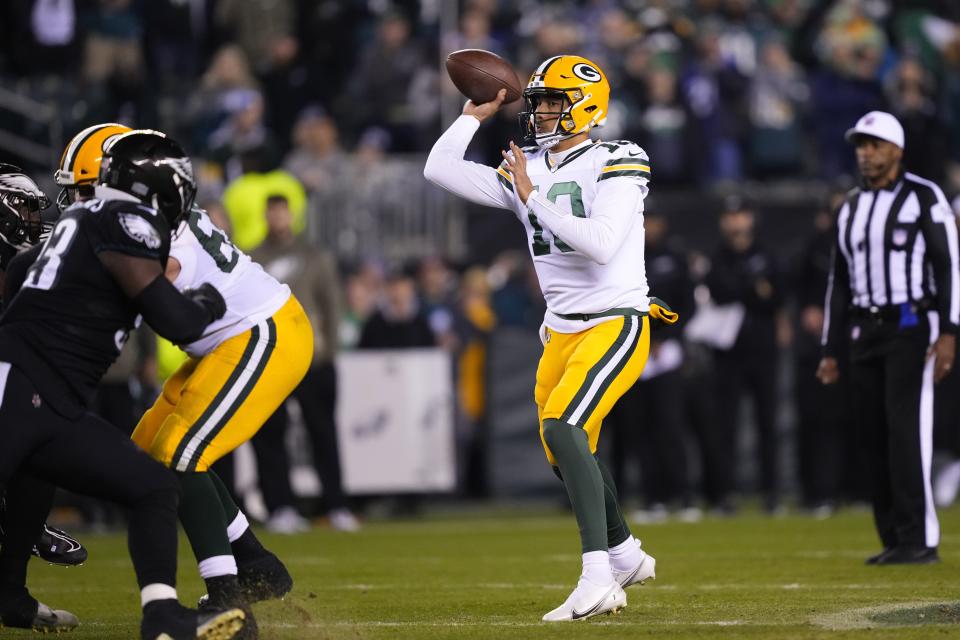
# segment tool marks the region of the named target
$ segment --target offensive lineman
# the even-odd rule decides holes
[[[544,350],[537,371],[535,394],[542,442],[549,462],[565,485],[579,526],[583,555],[583,571],[577,586],[563,604],[543,616],[544,621],[569,621],[618,610],[627,605],[623,588],[655,577],[655,559],[642,550],[622,517],[612,477],[595,455],[602,421],[620,396],[639,378],[649,350],[649,315],[674,323],[677,315],[650,302],[644,273],[643,200],[647,193],[650,173],[648,154],[630,141],[601,142],[588,139],[590,129],[605,124],[610,85],[597,65],[580,56],[562,55],[547,59],[534,71],[523,94],[526,109],[519,115],[522,132],[535,146],[522,149],[513,143],[497,169],[463,160],[464,152],[480,124],[496,112],[504,101],[505,89],[491,102],[479,105],[468,100],[461,115],[433,146],[424,170],[424,177],[454,193],[479,204],[513,211],[523,224],[547,307],[541,334]]]
[[[283,596],[292,588],[292,577],[277,557],[262,547],[221,480],[208,467],[251,437],[300,381],[309,366],[312,352],[312,332],[309,321],[287,286],[277,282],[231,243],[202,210],[193,206],[174,232],[165,274],[178,290],[190,290],[205,282],[213,284],[224,295],[226,310],[224,317],[211,324],[197,340],[180,346],[192,357],[169,378],[153,407],[144,414],[132,437],[140,447],[176,472],[181,482],[180,520],[190,541],[210,596],[204,607],[241,606],[248,614],[242,637],[256,637],[256,625],[248,603]],[[112,123],[94,125],[78,133],[64,151],[56,181],[63,187],[59,201],[69,202],[92,197],[96,193],[102,145],[130,128]]]
[[[142,639],[232,638],[242,627],[245,613],[238,609],[201,615],[178,604],[175,591],[177,486],[174,476],[137,449],[115,429],[85,410],[94,389],[141,316],[159,333],[177,342],[191,342],[226,311],[223,299],[209,283],[182,295],[162,276],[170,244],[170,230],[189,209],[196,191],[189,160],[177,144],[152,131],[135,131],[114,138],[104,152],[103,170],[110,197],[79,202],[66,210],[40,251],[32,249],[12,261],[7,276],[6,291],[17,291],[0,322],[0,434],[0,480],[7,484],[10,525],[0,557],[0,599],[11,604],[2,621],[11,626],[27,626],[38,605],[25,588],[31,533],[39,529],[50,505],[12,500],[35,476],[76,491],[108,498],[130,507],[129,546],[138,580],[143,610]]]

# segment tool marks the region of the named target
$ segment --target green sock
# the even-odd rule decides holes
[[[232,523],[239,513],[240,510],[228,488],[214,471],[211,470],[207,472],[215,486],[225,513],[227,524]]]
[[[618,492],[609,470],[601,460],[597,458],[598,466],[603,480],[607,529],[607,547],[612,548],[622,543],[632,535],[619,504]]]
[[[232,555],[230,543],[226,532],[228,524],[221,499],[209,472],[201,473],[177,473],[182,489],[179,510],[180,521],[189,540],[198,563],[211,557]]]
[[[568,493],[569,498],[579,526],[583,553],[607,550],[607,529],[604,499],[604,483],[596,460],[591,452],[586,432],[581,429],[555,419],[548,419],[544,421],[544,438],[557,462],[557,467]]]

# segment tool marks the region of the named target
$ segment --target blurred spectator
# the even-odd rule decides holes
[[[798,416],[797,449],[801,505],[817,517],[825,517],[831,514],[842,498],[864,499],[865,494],[855,489],[862,474],[857,472],[853,418],[848,400],[850,392],[844,376],[837,385],[821,385],[815,376],[822,349],[820,343],[823,328],[827,281],[830,274],[830,262],[835,233],[834,214],[843,203],[845,192],[838,191],[832,193],[815,214],[813,233],[806,242],[795,277],[796,294],[799,313],[795,346],[796,360],[795,387]]]
[[[821,177],[832,178],[842,174],[854,175],[854,163],[843,137],[844,132],[864,113],[885,107],[878,73],[888,44],[884,33],[864,12],[859,3],[844,1],[835,4],[828,14],[824,28],[817,43],[817,49],[824,66],[817,72],[813,80],[814,121],[817,135],[819,170]]]
[[[760,65],[750,87],[750,161],[753,175],[766,176],[796,173],[802,169],[804,142],[802,115],[809,98],[809,89],[803,77],[802,70],[791,59],[783,43],[776,39],[770,39],[762,47]]]
[[[418,303],[414,278],[398,270],[387,275],[382,302],[378,309],[369,317],[364,325],[357,347],[361,349],[397,349],[435,346],[435,339],[428,322]]]
[[[687,100],[701,125],[707,157],[706,177],[709,181],[740,180],[743,174],[743,162],[742,143],[747,131],[746,106],[747,79],[732,61],[725,59],[721,50],[720,35],[716,29],[705,27],[697,42],[697,53],[684,74],[683,85]]]
[[[759,486],[765,512],[775,515],[781,508],[780,500],[779,455],[780,440],[777,428],[776,411],[778,346],[784,346],[787,338],[782,327],[783,295],[779,271],[772,255],[757,242],[755,235],[755,212],[737,197],[728,201],[720,217],[721,244],[711,257],[711,266],[706,279],[712,298],[720,305],[740,305],[743,309],[743,318],[732,348],[715,350],[718,412],[716,424],[717,446],[729,462],[724,476],[718,479],[718,486],[707,487],[713,494],[713,506],[726,511],[733,506],[728,502],[734,489],[736,474],[740,467],[737,461],[738,427],[742,420],[741,397],[748,394],[754,409],[753,415],[758,437]]]
[[[268,198],[272,195],[281,195],[286,198],[294,217],[293,225],[296,233],[301,233],[305,227],[306,193],[301,183],[288,172],[278,170],[267,173],[245,173],[231,183],[224,192],[222,200],[229,215],[233,231],[232,240],[241,250],[248,251],[257,246],[266,237],[267,227],[264,217]]]
[[[82,59],[82,25],[78,17],[79,10],[89,8],[84,0],[5,0],[0,9],[0,33],[3,37],[2,49],[10,59],[12,70],[23,76],[39,76],[49,74],[66,78],[80,70],[78,62]]]
[[[252,64],[257,74],[266,75],[278,67],[290,63],[297,54],[299,44],[294,35],[294,26],[296,18],[296,8],[293,0],[218,0],[215,9],[215,18],[217,26],[230,34],[232,40],[240,46]]]
[[[233,95],[232,91],[246,89],[251,90],[256,89],[257,83],[251,71],[246,56],[237,45],[226,45],[217,51],[205,73],[199,78],[199,86],[192,92],[186,107],[187,118],[192,128],[193,148],[198,149],[205,149],[209,147],[209,138],[220,126],[229,115],[227,97]],[[213,178],[223,181],[222,167],[218,167]]]
[[[541,323],[545,305],[536,275],[531,262],[526,255],[517,251],[508,251],[500,254],[493,262],[489,270],[489,276],[493,292],[493,310],[500,326],[526,327],[536,329]]]
[[[344,287],[344,306],[339,326],[340,347],[344,349],[352,349],[358,346],[364,325],[376,309],[376,305],[381,293],[382,281],[378,268],[371,264],[367,264],[354,273],[348,274]]]
[[[314,106],[303,109],[294,128],[294,148],[284,160],[284,168],[300,180],[311,194],[330,190],[342,181],[346,171],[347,157],[339,145],[339,134],[335,121],[320,107]]]
[[[533,46],[521,47],[518,53],[517,66],[532,71],[547,58],[578,50],[581,43],[581,36],[579,25],[567,19],[559,18],[551,18],[546,20],[542,20],[535,32]],[[542,10],[541,6],[533,5],[536,10]]]
[[[227,115],[226,121],[209,136],[207,157],[222,168],[222,173],[227,181],[232,181],[245,173],[254,172],[267,172],[277,167],[279,163],[279,149],[272,133],[266,126],[264,120],[264,101],[261,93],[251,89],[234,89],[224,94],[222,106]]]
[[[293,233],[293,216],[284,196],[271,196],[265,214],[269,232],[263,243],[251,252],[251,257],[277,279],[286,283],[307,312],[314,330],[314,354],[312,364],[304,379],[292,394],[300,406],[304,424],[310,436],[314,464],[321,481],[325,510],[333,527],[338,530],[355,531],[360,525],[347,507],[341,483],[339,452],[334,415],[337,395],[337,379],[334,359],[339,343],[339,278],[333,256],[317,250]],[[267,529],[280,533],[294,533],[309,527],[297,510],[289,476],[289,462],[284,441],[289,421],[287,406],[283,405],[270,417],[252,441],[257,454],[264,501],[270,513]]]
[[[629,46],[636,41],[638,33],[637,25],[621,7],[608,6],[598,13],[595,26],[581,22],[584,27],[583,32],[586,37],[581,49],[582,55],[595,62],[606,71],[609,80],[613,86],[619,86],[621,74],[621,62],[625,56]]]
[[[144,24],[150,25],[145,34],[145,46],[148,64],[157,75],[160,85],[173,84],[187,88],[201,71],[209,54],[213,40],[211,32],[212,26],[209,11],[210,4],[205,0],[150,0],[140,4]]]
[[[449,268],[443,258],[436,256],[423,258],[418,267],[418,285],[421,307],[435,338],[436,344],[452,351],[456,348],[457,339],[454,329],[454,312],[456,289],[457,285],[455,275]]]
[[[677,76],[673,70],[664,66],[656,66],[646,74],[647,105],[637,115],[639,128],[628,131],[627,137],[638,141],[655,163],[657,184],[688,184],[696,180],[700,173],[699,167],[702,150],[699,125],[679,89]]]
[[[92,120],[113,120],[121,108],[129,109],[138,107],[144,80],[144,61],[142,43],[144,29],[139,9],[132,0],[97,0],[95,7],[83,13],[82,17],[87,33],[85,47],[83,78],[97,91],[105,90],[107,102],[94,109]],[[118,119],[132,121],[145,119],[138,110]]]
[[[462,485],[466,495],[477,498],[487,496],[489,491],[487,473],[487,453],[489,437],[489,425],[487,421],[487,372],[486,365],[488,340],[496,324],[496,318],[492,310],[490,287],[485,269],[474,267],[465,272],[462,277],[455,320],[455,326],[459,348],[457,360],[457,393],[460,422],[459,435],[462,464],[457,466],[462,469]]]
[[[646,273],[651,295],[662,299],[681,316],[678,324],[668,325],[652,322],[650,352],[641,378],[617,403],[605,421],[615,442],[611,448],[612,459],[611,472],[622,497],[628,484],[627,471],[632,457],[639,463],[643,507],[632,518],[639,522],[659,521],[666,517],[668,507],[680,507],[686,517],[691,517],[692,500],[686,446],[687,425],[679,408],[683,406],[684,383],[681,370],[684,363],[684,348],[682,342],[682,323],[689,319],[693,309],[693,286],[684,254],[669,235],[669,221],[649,204],[644,214]]]
[[[409,104],[409,89],[414,78],[423,63],[423,58],[418,42],[412,40],[410,22],[400,13],[391,13],[382,18],[378,26],[375,40],[365,50],[354,72],[338,109],[344,119],[360,129],[374,125],[384,126],[392,136],[392,149],[398,151],[410,151],[417,148],[413,126],[416,115]]]
[[[886,96],[892,112],[902,124],[905,135],[904,164],[908,171],[916,173],[940,184],[945,175],[947,144],[944,128],[937,112],[936,91],[934,80],[927,70],[923,68],[917,59],[907,57],[900,61],[885,83]]]
[[[505,52],[500,42],[491,35],[491,17],[488,12],[480,8],[468,7],[460,18],[460,27],[458,31],[451,32],[446,35],[443,42],[443,51],[448,52],[463,49],[481,49],[491,51],[504,57]]]

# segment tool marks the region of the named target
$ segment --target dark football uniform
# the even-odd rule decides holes
[[[39,254],[33,249],[13,260],[8,290],[16,290],[23,262],[32,261],[23,278],[19,293],[14,296],[0,322],[0,359],[23,369],[37,386],[42,398],[64,417],[76,417],[86,408],[102,376],[117,357],[130,332],[141,321],[136,307],[100,262],[98,255],[103,250],[159,260],[165,265],[170,245],[170,231],[166,220],[152,209],[137,203],[118,200],[107,201],[94,199],[75,204],[66,210]]]
[[[0,323],[0,487],[7,486],[9,525],[0,555],[0,616],[8,626],[20,626],[36,612],[22,587],[4,586],[25,584],[27,559],[50,505],[38,496],[53,494],[39,489],[50,483],[84,494],[105,498],[130,508],[131,551],[141,588],[148,583],[174,584],[176,557],[176,478],[110,425],[85,409],[102,375],[118,355],[130,331],[139,321],[140,297],[130,299],[101,260],[100,253],[158,260],[157,272],[166,261],[170,244],[169,223],[152,209],[135,202],[97,199],[78,203],[66,210],[45,244],[17,256],[8,267],[5,291],[8,301]],[[200,306],[180,296],[170,302],[187,306],[168,310],[169,317],[182,317],[185,311],[199,313]],[[206,323],[195,319],[198,335]]]

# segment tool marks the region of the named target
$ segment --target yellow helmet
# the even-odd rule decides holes
[[[602,126],[607,118],[610,88],[607,78],[596,64],[583,57],[571,55],[561,55],[548,58],[534,71],[523,93],[525,109],[520,115],[520,123],[524,136],[541,148],[551,147],[559,141],[587,131],[596,126]],[[553,132],[539,133],[536,126],[536,110],[543,98],[549,95],[566,99],[565,108],[559,112],[541,112],[540,115],[557,116]]]
[[[56,183],[62,187],[57,199],[58,208],[64,208],[72,202],[70,191],[84,187],[92,188],[98,179],[103,151],[109,141],[116,136],[131,131],[131,128],[115,123],[101,123],[84,129],[73,137],[63,152],[58,169],[54,175]]]

